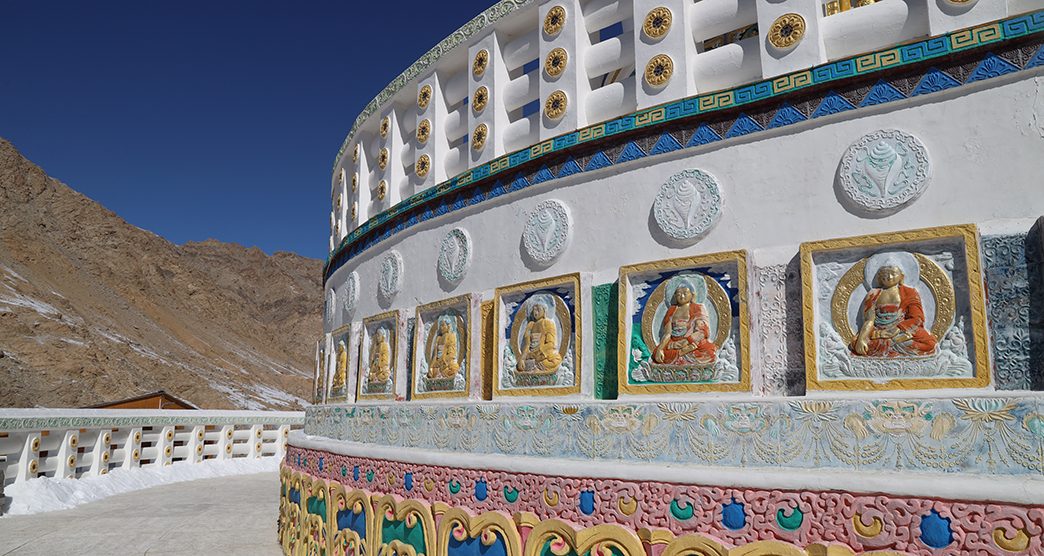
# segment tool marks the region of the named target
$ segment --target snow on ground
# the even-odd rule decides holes
[[[22,515],[67,509],[118,494],[165,484],[207,478],[277,471],[280,459],[275,457],[259,458],[240,458],[228,460],[211,460],[198,464],[187,462],[178,462],[166,467],[126,469],[114,469],[106,475],[76,479],[58,479],[43,477],[12,484],[4,488],[4,495],[12,500],[7,515]]]

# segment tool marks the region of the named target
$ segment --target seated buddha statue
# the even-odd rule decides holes
[[[371,344],[368,374],[368,382],[373,383],[385,383],[390,379],[391,351],[387,329],[381,328],[376,333]]]
[[[331,387],[331,391],[336,392],[342,391],[346,385],[348,360],[348,355],[345,343],[342,339],[338,344],[336,350],[336,368]]]
[[[716,345],[709,340],[710,326],[708,311],[704,304],[694,300],[694,291],[689,283],[682,283],[675,287],[671,300],[671,304],[661,322],[661,338],[653,351],[652,358],[654,363],[666,365],[706,365],[714,362],[716,358]]]
[[[458,358],[458,340],[457,333],[450,327],[450,317],[444,316],[439,318],[437,326],[437,335],[433,343],[431,357],[431,362],[427,375],[428,379],[451,378],[455,377],[461,367]]]
[[[520,348],[521,353],[516,366],[518,372],[526,373],[547,374],[554,373],[562,363],[563,358],[559,351],[556,327],[554,322],[546,316],[546,307],[541,303],[533,303],[531,308]]]
[[[925,326],[925,316],[920,295],[916,289],[904,284],[904,276],[901,265],[894,261],[886,261],[876,273],[873,288],[867,293],[861,305],[864,322],[851,346],[852,353],[860,356],[893,357],[930,355],[936,351],[937,340]]]

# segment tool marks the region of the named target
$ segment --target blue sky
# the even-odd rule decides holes
[[[335,154],[360,109],[390,81],[435,44],[491,4],[494,0],[439,2],[332,2],[190,1],[172,2],[23,1],[4,3],[0,25],[0,134],[53,176],[109,208],[133,224],[179,243],[210,238],[323,259],[327,253],[329,176]]]

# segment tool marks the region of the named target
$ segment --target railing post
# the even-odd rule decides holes
[[[110,429],[103,429],[98,431],[91,454],[92,454],[91,463],[88,473],[91,476],[105,475],[108,471],[108,466],[110,458],[110,449],[112,437]]]
[[[509,121],[505,106],[501,98],[509,77],[497,34],[494,30],[490,30],[486,36],[474,42],[469,48],[466,68],[469,100],[466,114],[469,124],[467,128],[467,144],[462,146],[466,169],[489,161],[506,152],[504,133]],[[473,140],[476,129],[481,125],[485,125],[486,132],[483,147],[477,150]]]
[[[37,477],[39,470],[39,450],[41,442],[41,433],[34,431],[27,434],[21,454],[18,461],[17,472],[15,480],[19,482]]]
[[[756,0],[757,16],[760,39],[761,61],[763,76],[769,78],[790,72],[808,68],[826,62],[826,55],[823,36],[821,31],[823,16],[823,4],[821,0]],[[773,26],[777,24],[780,29],[778,33],[773,31]]]
[[[422,191],[444,181],[447,177],[445,158],[448,151],[449,140],[454,139],[446,136],[448,130],[445,121],[447,117],[447,107],[443,92],[443,84],[437,72],[433,72],[418,83],[418,96],[414,137],[408,139],[416,145],[415,152],[416,159],[427,154],[429,161],[429,171],[424,177],[415,175],[410,179],[416,183],[415,190]],[[423,91],[425,98],[420,98]]]
[[[75,478],[78,459],[79,431],[75,429],[66,431],[59,446],[55,471],[55,478]]]
[[[234,426],[230,425],[226,425],[222,427],[219,439],[217,459],[223,460],[232,458],[233,452],[233,448]]]
[[[539,137],[541,141],[587,125],[586,98],[590,91],[586,62],[586,52],[590,46],[584,15],[579,0],[545,1],[538,7],[539,49],[538,70],[539,80],[539,112],[540,132]],[[561,73],[555,76],[549,75],[545,68],[549,55],[557,48],[564,49],[568,58]],[[565,108],[563,113],[552,112],[550,118],[546,109],[546,104],[551,95],[559,91],[565,95]],[[559,18],[564,14],[564,20]]]
[[[156,457],[153,463],[154,466],[165,466],[172,464],[173,448],[173,443],[175,435],[175,426],[166,426],[161,429],[156,445],[157,451]]]
[[[250,433],[250,445],[249,457],[254,458],[260,458],[262,454],[263,438],[263,426],[256,424],[251,426]]]
[[[276,449],[275,454],[278,459],[282,460],[285,456],[289,433],[290,429],[290,425],[281,425],[278,430],[278,433],[276,439]]]
[[[693,95],[698,91],[690,69],[697,54],[688,11],[693,4],[692,0],[633,0],[633,33],[635,60],[635,87],[637,98],[637,106],[639,110],[671,100]],[[663,85],[651,85],[644,77],[646,67],[655,57],[667,55],[673,65],[673,76]],[[651,24],[646,28],[647,18]]]
[[[190,438],[187,444],[188,452],[185,459],[194,463],[199,463],[203,461],[203,457],[205,433],[205,426],[201,425],[197,425],[192,429]]]
[[[123,460],[121,463],[121,468],[128,469],[140,467],[142,431],[141,427],[136,427],[129,430],[123,445]]]

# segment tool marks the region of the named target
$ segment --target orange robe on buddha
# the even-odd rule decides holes
[[[920,295],[914,287],[899,284],[900,302],[898,306],[893,304],[874,307],[882,291],[876,287],[868,293],[862,308],[864,314],[871,309],[875,308],[874,330],[886,329],[892,326],[898,327],[899,333],[904,333],[910,336],[909,340],[897,341],[893,338],[869,339],[868,344],[867,356],[885,357],[916,356],[930,355],[935,352],[937,340],[925,326],[925,315]]]
[[[713,363],[716,357],[716,346],[709,339],[709,318],[705,308],[701,303],[691,302],[687,304],[688,318],[683,317],[675,319],[676,312],[683,306],[673,305],[669,307],[661,325],[661,330],[670,330],[670,336],[663,350],[662,360],[657,360],[654,354],[654,362],[658,364],[676,365],[693,364],[706,364]]]

